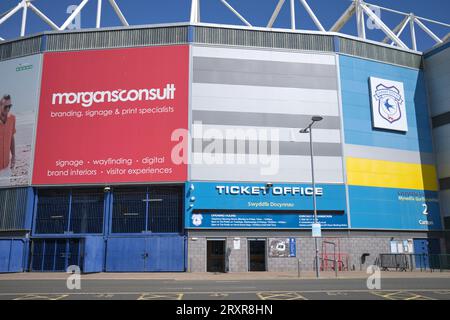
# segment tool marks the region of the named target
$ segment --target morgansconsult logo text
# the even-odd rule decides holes
[[[109,91],[81,92],[55,93],[52,96],[52,105],[80,105],[87,108],[93,106],[94,104],[123,102],[146,101],[151,101],[174,100],[176,88],[174,84],[168,84],[163,88],[137,89],[126,90],[120,89]]]

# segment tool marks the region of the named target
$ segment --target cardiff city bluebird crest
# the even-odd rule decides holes
[[[404,102],[403,97],[402,97],[399,89],[394,86],[388,87],[380,83],[376,88],[375,92],[374,97],[378,102],[378,109],[380,116],[392,124],[402,118],[401,106]]]
[[[201,226],[202,225],[203,215],[201,214],[193,214],[192,217],[192,224],[197,227]]]

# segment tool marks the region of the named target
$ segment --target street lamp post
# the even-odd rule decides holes
[[[314,152],[313,145],[312,130],[312,126],[317,122],[318,122],[324,119],[319,116],[312,116],[312,121],[309,126],[304,129],[300,130],[300,133],[309,133],[310,137],[310,145],[311,167],[312,178],[313,198],[314,221],[314,225],[318,223],[317,211],[316,192],[315,182],[314,167]],[[319,272],[319,256],[318,241],[316,236],[315,239],[315,262],[316,276],[318,279],[320,275]]]

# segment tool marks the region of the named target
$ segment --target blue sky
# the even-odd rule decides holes
[[[130,24],[137,25],[159,23],[184,22],[189,20],[190,0],[117,0]],[[414,12],[416,15],[444,22],[450,23],[450,0],[371,0],[367,2],[406,12]],[[256,26],[265,26],[279,0],[228,0],[250,23]],[[315,11],[325,28],[329,29],[344,11],[349,4],[350,0],[308,0],[309,4]],[[209,22],[241,25],[240,21],[217,0],[202,0],[202,22]],[[66,8],[72,4],[79,4],[82,0],[35,0],[34,4],[60,26],[67,17]],[[21,14],[17,14],[0,27],[0,37],[11,39],[19,36]],[[82,15],[82,28],[95,27],[96,0],[91,0]],[[296,1],[297,29],[315,29],[311,20],[300,6],[300,2]],[[46,25],[30,11],[26,33],[31,34],[49,29]],[[106,1],[104,0],[104,12],[102,26],[116,26],[121,24]],[[274,27],[288,28],[290,24],[289,9],[289,0],[287,0]],[[424,50],[434,45],[434,41],[430,38],[417,26],[419,49]],[[390,13],[383,13],[382,18],[392,29],[402,20],[401,16]],[[0,14],[15,6],[20,0],[0,0]],[[436,26],[426,23],[438,36],[442,37],[450,32],[450,28]],[[368,30],[368,37],[375,40],[384,38],[384,34],[378,30]],[[355,34],[356,30],[353,19],[342,31],[348,34]],[[410,43],[409,31],[407,28],[402,39],[408,44]]]

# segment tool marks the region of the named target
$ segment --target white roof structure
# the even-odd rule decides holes
[[[307,2],[313,0],[278,0],[265,29],[272,30],[282,8],[286,5],[290,6],[291,30],[298,30],[296,24],[296,2],[298,1],[314,23],[319,32],[340,32],[354,15],[356,19],[356,30],[358,38],[377,41],[383,43],[389,43],[393,46],[418,51],[416,27],[421,29],[439,45],[448,39],[448,33],[442,40],[430,29],[429,25],[438,25],[450,29],[450,24],[420,17],[412,13],[407,13],[371,4],[362,0],[350,0],[350,5],[330,29],[326,30],[318,17]],[[30,10],[48,25],[52,30],[59,31],[66,30],[73,22],[81,11],[86,9],[86,5],[90,2],[97,2],[96,28],[101,28],[102,13],[106,5],[110,5],[119,19],[122,25],[126,27],[131,26],[115,0],[82,0],[73,12],[60,27],[53,21],[32,2],[36,0],[19,0],[18,4],[0,16],[0,40],[4,40],[1,36],[1,25],[17,13],[21,12],[20,37],[27,36],[27,18]],[[201,14],[202,0],[191,0],[190,24],[194,25],[202,25]],[[387,36],[381,41],[374,39],[367,39],[366,28],[366,16]],[[374,11],[374,7],[379,12],[385,11],[399,15],[400,23],[393,29],[389,28]],[[208,1],[217,1],[223,4],[223,9],[231,11],[243,24],[247,28],[256,28],[234,7],[227,0],[206,0]],[[411,39],[411,48],[401,38],[405,30],[409,28]]]

